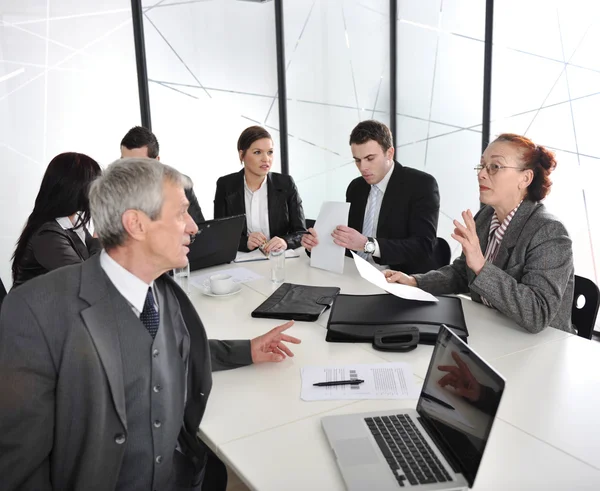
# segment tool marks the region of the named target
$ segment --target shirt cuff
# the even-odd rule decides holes
[[[373,239],[375,244],[375,250],[373,254],[374,257],[380,258],[381,256],[380,248],[377,240],[375,239]]]

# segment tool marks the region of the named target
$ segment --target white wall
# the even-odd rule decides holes
[[[0,210],[0,277],[8,290],[13,281],[10,274],[11,257],[15,243],[33,206],[42,176],[48,163],[56,154],[71,150],[86,153],[105,166],[118,157],[120,139],[131,126],[139,123],[139,110],[130,5],[128,0],[81,1],[55,0],[51,2],[28,0],[11,0],[0,3]]]

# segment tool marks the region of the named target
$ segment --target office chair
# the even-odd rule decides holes
[[[437,269],[450,264],[451,254],[451,250],[449,245],[446,240],[440,237],[436,237],[436,242],[433,248],[433,254],[434,268]]]
[[[0,309],[4,298],[7,294],[6,290],[0,277]]]
[[[587,278],[575,275],[574,288],[574,293],[572,307],[572,322],[579,336],[587,339],[591,339],[595,324],[600,304],[600,291],[595,283]],[[580,297],[583,297],[585,302],[581,308],[577,307],[577,302]]]

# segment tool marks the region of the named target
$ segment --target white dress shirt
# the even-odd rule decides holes
[[[244,188],[246,216],[248,235],[253,232],[261,232],[270,241],[269,213],[268,206],[268,195],[267,176],[263,181],[260,187],[254,192],[249,189],[245,176],[244,179]]]
[[[58,224],[65,230],[69,230],[74,228],[74,225],[69,217],[61,217],[55,219]],[[74,231],[82,241],[85,246],[86,244],[84,227],[78,227]]]
[[[376,208],[374,218],[373,225],[375,248],[375,252],[371,255],[378,258],[381,256],[380,249],[378,242],[375,237],[378,224],[381,207],[386,190],[390,179],[394,169],[394,165],[392,165],[390,169],[379,183],[372,185],[370,193],[373,192],[372,187],[374,186],[378,188],[380,192],[380,200],[375,204]],[[365,210],[365,219],[370,212],[369,199],[367,199],[367,206]],[[383,266],[378,265],[375,263],[379,268]]]
[[[139,318],[144,306],[147,294],[148,288],[152,288],[156,309],[158,312],[158,297],[155,290],[154,281],[149,284],[147,284],[139,278],[124,268],[118,263],[103,249],[100,256],[100,264],[105,273],[118,291],[126,300],[130,305],[135,315]]]

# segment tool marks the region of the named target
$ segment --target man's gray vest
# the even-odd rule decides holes
[[[158,301],[160,322],[158,331],[154,340],[132,310],[130,306],[113,286],[111,292],[117,315],[124,316],[126,328],[119,331],[126,405],[127,434],[123,436],[126,447],[117,484],[117,491],[155,490],[160,491],[171,489],[174,481],[173,468],[173,455],[177,445],[177,438],[183,423],[187,384],[187,373],[186,364],[189,356],[190,340],[176,297],[163,281],[157,279],[154,290]]]

